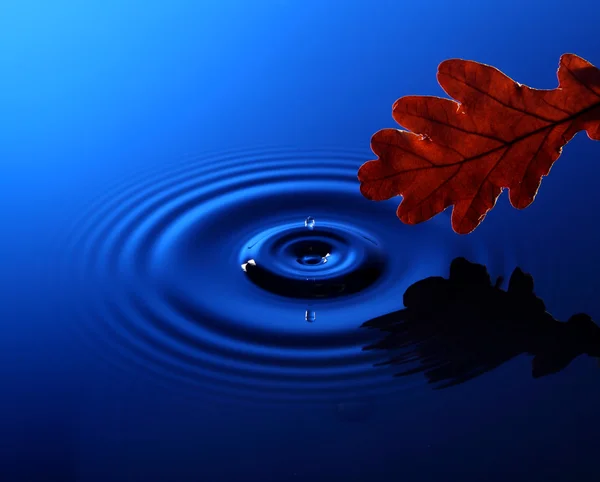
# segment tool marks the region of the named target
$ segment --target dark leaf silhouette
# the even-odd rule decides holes
[[[480,63],[458,59],[446,60],[439,65],[437,79],[442,88],[456,100],[427,96],[409,96],[398,99],[393,107],[393,117],[398,124],[408,130],[382,129],[372,137],[371,147],[378,160],[367,161],[358,171],[361,192],[368,199],[378,201],[401,195],[403,199],[397,210],[398,217],[403,223],[416,224],[427,220],[453,205],[452,228],[459,234],[468,234],[480,224],[504,188],[508,188],[510,201],[515,208],[523,209],[533,202],[541,182],[561,153],[562,148],[579,130],[585,130],[591,139],[600,141],[600,70],[575,54],[564,54],[560,60],[558,72],[559,87],[551,90],[534,89],[517,83],[496,68]]]
[[[533,355],[532,375],[536,378],[560,371],[581,353],[600,358],[600,329],[587,314],[576,314],[566,322],[557,321],[546,311],[543,301],[533,292],[533,278],[517,267],[512,274],[506,291],[500,289],[501,278],[493,286],[485,266],[469,262],[463,258],[456,258],[451,265],[449,278],[430,277],[410,285],[404,295],[404,309],[369,320],[362,327],[379,329],[385,335],[379,341],[363,349],[390,350],[390,359],[383,365],[395,365],[404,367],[396,376],[402,376],[423,372],[429,381],[439,389],[465,382],[499,366],[512,358],[524,353]]]

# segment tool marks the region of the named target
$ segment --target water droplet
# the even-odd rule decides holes
[[[315,224],[315,218],[311,216],[308,216],[305,220],[305,227],[311,230],[314,228]]]
[[[326,263],[329,255],[321,256],[317,254],[308,254],[296,259],[301,264],[309,266],[315,266],[320,265]]]
[[[249,265],[256,266],[256,263],[254,259],[249,259],[247,262],[242,264],[241,267],[244,272],[247,272],[247,266]]]
[[[316,318],[316,314],[315,312],[310,310],[306,310],[305,313],[305,321],[310,322],[310,323],[314,322]]]

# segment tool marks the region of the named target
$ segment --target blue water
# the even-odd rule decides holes
[[[594,1],[421,2],[316,0],[87,2],[21,0],[0,6],[0,204],[2,208],[0,336],[0,481],[371,481],[567,481],[596,479],[600,420],[600,368],[595,360],[581,356],[559,374],[533,380],[530,357],[522,356],[466,384],[434,392],[421,375],[394,380],[392,368],[374,367],[386,354],[361,351],[377,334],[358,327],[370,318],[402,308],[402,293],[413,282],[431,275],[447,275],[450,260],[459,255],[487,265],[493,276],[508,276],[517,265],[534,275],[537,293],[558,320],[583,311],[600,321],[597,290],[600,145],[579,134],[566,148],[541,187],[536,201],[522,212],[511,208],[505,193],[480,227],[467,237],[452,233],[448,211],[419,226],[406,226],[394,217],[399,198],[377,204],[361,197],[355,172],[371,155],[368,142],[375,131],[392,126],[391,107],[396,98],[411,94],[444,95],[434,78],[438,63],[457,56],[494,65],[521,83],[540,88],[555,88],[559,55],[571,51],[600,66],[599,8]]]

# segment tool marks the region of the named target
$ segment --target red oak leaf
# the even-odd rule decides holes
[[[550,90],[534,89],[517,83],[494,67],[471,61],[453,59],[442,62],[438,68],[437,79],[444,91],[456,100],[427,96],[407,96],[396,101],[393,107],[393,117],[398,124],[408,130],[383,129],[373,135],[370,146],[379,159],[366,162],[358,171],[361,193],[368,199],[378,201],[400,195],[404,197],[397,210],[397,216],[403,223],[416,224],[427,220],[452,205],[452,228],[459,234],[468,234],[480,224],[504,188],[508,188],[510,202],[515,208],[522,209],[533,203],[543,176],[547,175],[565,145],[579,130],[585,130],[591,139],[600,141],[600,70],[575,54],[563,54],[557,73],[560,87]]]

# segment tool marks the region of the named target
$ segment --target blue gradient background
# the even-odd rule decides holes
[[[65,307],[77,301],[52,280],[61,276],[57,254],[72,223],[112,185],[138,173],[203,151],[278,145],[304,149],[322,146],[367,150],[371,134],[392,125],[391,105],[398,97],[410,94],[443,95],[435,79],[437,63],[456,56],[494,65],[522,83],[540,88],[555,88],[559,55],[571,51],[600,66],[599,7],[595,1],[420,1],[363,0],[155,1],[55,2],[22,0],[0,5],[0,204],[3,222],[0,240],[0,480],[117,481],[415,481],[594,480],[598,475],[600,369],[594,361],[582,357],[558,375],[533,381],[528,358],[522,357],[477,380],[451,390],[434,392],[424,385],[378,402],[367,422],[351,423],[336,416],[334,404],[257,405],[238,400],[222,403],[165,389],[148,378],[101,363],[75,343],[70,326],[77,322]],[[492,240],[496,249],[518,251],[518,263],[535,276],[537,292],[558,319],[583,310],[600,320],[596,268],[600,260],[597,218],[600,147],[580,133],[570,144],[543,183],[535,204],[520,213],[509,206],[505,193],[476,234]]]

